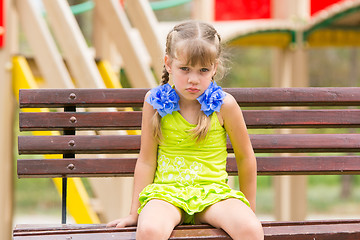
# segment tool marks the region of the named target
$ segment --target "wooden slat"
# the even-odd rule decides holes
[[[262,223],[266,240],[286,240],[290,239],[295,240],[315,239],[320,240],[332,240],[334,239],[351,240],[360,238],[360,227],[359,220],[332,221],[317,221],[295,222],[264,222]],[[39,227],[39,225],[32,229],[28,224],[22,231],[18,226],[14,233],[14,240],[31,239],[40,239],[44,240],[63,239],[71,234],[72,239],[100,239],[104,240],[111,239],[135,239],[136,227],[130,227],[117,229],[113,228],[107,228],[103,225],[94,225],[88,228],[84,225],[74,226],[62,225],[64,226]],[[192,225],[188,226],[179,226],[175,228],[170,238],[175,240],[184,239],[215,239],[231,239],[224,231],[205,225]]]
[[[68,106],[89,107],[114,107],[133,106],[142,107],[146,92],[150,89],[35,89],[31,90],[25,89],[21,89],[19,97],[19,103],[21,108],[26,107],[63,107]]]
[[[360,174],[360,156],[295,156],[281,157],[258,157],[257,160],[258,171],[258,175],[330,175],[334,174],[338,175],[355,174]],[[231,169],[236,171],[236,167]]]
[[[136,158],[96,158],[92,159],[18,159],[18,168],[17,166],[18,177],[61,177],[65,176],[72,177],[100,177],[123,176],[133,176],[135,166],[136,162]]]
[[[18,141],[20,154],[56,154],[60,153],[64,154],[97,153],[138,153],[140,146],[140,136],[136,135],[132,136],[114,135],[97,135],[93,136],[19,136]],[[359,152],[360,146],[360,134],[275,134],[269,135],[255,134],[250,136],[253,147],[255,152],[263,153],[265,152],[272,153],[287,152],[291,153],[314,152]],[[233,152],[230,141],[228,139],[227,148],[229,152]]]
[[[32,113],[25,112],[19,114],[19,123],[21,131],[48,130],[62,130],[72,128],[79,130],[104,130],[102,129],[112,130],[141,129],[141,111],[134,111],[132,112],[82,112],[78,113],[60,112]]]
[[[251,141],[255,152],[262,153],[300,153],[323,152],[359,152],[360,148],[360,134],[276,134],[268,135],[256,134],[250,136]],[[228,149],[232,149],[230,141],[228,141]]]
[[[360,226],[359,222],[354,224],[341,224],[311,225],[283,226],[264,228],[265,238],[267,240],[306,240],[310,239],[323,240],[332,240],[336,239],[347,240],[360,239]]]
[[[76,112],[72,113],[66,112],[24,112],[19,114],[20,131],[48,130],[62,130],[70,128],[74,128],[77,130],[84,130],[93,129],[97,130],[104,129],[141,129],[141,111],[134,112]],[[351,128],[360,127],[360,110],[356,109],[347,109],[345,110],[244,110],[243,112],[246,124],[249,129],[262,128],[335,128]]]
[[[229,88],[224,90],[234,96],[240,106],[345,106],[360,106],[360,88],[354,87],[325,88],[321,87],[307,87],[305,88]]]
[[[245,110],[243,111],[246,124],[249,129],[260,128],[343,128],[360,127],[360,110],[355,109],[337,110]]]
[[[342,88],[336,88],[228,88],[223,90],[232,94],[238,102],[240,106],[360,106],[360,88],[353,87],[353,88],[346,87]],[[22,89],[20,93],[19,101],[22,108],[27,107],[65,107],[63,106],[99,107],[142,106],[143,100],[146,93],[149,89],[57,89],[46,89],[28,90]],[[69,97],[72,93],[76,98]]]
[[[98,135],[92,135],[90,136],[19,136],[18,141],[20,154],[59,154],[57,153],[68,154],[93,153],[101,154],[99,153],[138,153],[140,146],[140,136],[136,135],[133,136],[129,135],[106,135],[102,136]]]
[[[97,177],[126,176],[133,176],[135,166],[136,162],[136,158],[95,158],[91,159],[18,159],[17,172],[19,178],[32,177],[61,177],[65,176],[70,177]],[[360,156],[298,156],[282,157],[279,156],[275,157],[257,157],[257,165],[258,175],[312,175],[319,174],[323,175],[336,174],[340,175],[347,174],[360,174]],[[227,163],[227,172],[231,175],[237,175],[237,168],[235,158],[229,157]]]
[[[35,232],[39,232],[43,231],[48,232],[48,231],[69,230],[87,230],[98,229],[98,230],[106,228],[106,224],[17,224],[13,231],[16,236],[20,233]],[[325,225],[332,224],[330,225],[345,224],[360,224],[360,219],[329,219],[325,220],[318,220],[296,221],[262,221],[262,227],[287,226],[296,226],[319,225]],[[175,228],[178,229],[189,228],[196,229],[202,228],[204,229],[209,228],[213,228],[209,225],[205,224],[199,225],[180,225]],[[108,228],[106,230],[113,231],[134,231],[137,227],[128,227],[120,229]]]

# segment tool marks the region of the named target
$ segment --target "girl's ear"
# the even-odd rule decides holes
[[[170,74],[171,72],[171,60],[169,56],[167,55],[165,55],[164,59],[165,67],[168,73]]]
[[[218,65],[218,61],[216,61],[214,65],[214,67],[212,76],[213,78],[216,74],[217,69]]]

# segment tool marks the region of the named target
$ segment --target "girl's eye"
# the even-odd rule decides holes
[[[185,71],[189,71],[189,68],[187,67],[180,67],[181,70]]]
[[[206,68],[201,68],[200,71],[203,72],[208,72],[210,70]]]

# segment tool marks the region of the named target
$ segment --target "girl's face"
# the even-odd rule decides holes
[[[212,80],[212,77],[216,74],[217,64],[213,64],[208,66],[200,66],[202,65],[191,66],[187,65],[187,59],[170,58],[167,54],[165,57],[165,65],[168,72],[172,75],[172,79],[174,83],[176,91],[181,98],[188,100],[194,100],[202,94],[209,86]]]

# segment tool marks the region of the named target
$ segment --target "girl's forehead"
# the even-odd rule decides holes
[[[172,57],[177,59],[185,64],[185,65],[192,66],[200,65],[205,66],[210,66],[217,62],[217,49],[214,45],[200,39],[193,39],[191,40],[184,40],[174,44],[174,51],[171,53]]]
[[[196,64],[190,64],[190,59],[183,57],[174,57],[173,59],[173,63],[177,65],[185,66],[200,67],[212,67],[214,64],[215,63],[203,64],[201,62],[197,62]]]

